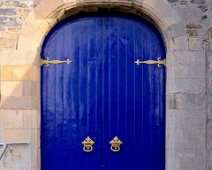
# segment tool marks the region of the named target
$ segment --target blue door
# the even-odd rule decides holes
[[[62,21],[53,28],[45,39],[42,50],[41,83],[41,160],[42,170],[81,170],[85,169],[92,170],[165,170],[165,58],[165,50],[163,42],[159,32],[155,29],[153,25],[135,16],[111,14],[93,14],[91,15],[76,17]]]

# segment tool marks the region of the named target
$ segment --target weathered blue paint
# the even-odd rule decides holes
[[[121,15],[97,14],[99,15],[84,16],[68,19],[56,25],[46,38],[41,54],[42,58],[49,57],[50,60],[65,60],[69,58],[74,62],[69,65],[65,64],[55,65],[51,65],[48,67],[42,66],[41,71],[42,78],[41,93],[42,98],[41,107],[42,116],[41,119],[41,152],[42,170],[80,170],[84,169],[93,170],[165,170],[165,70],[164,66],[158,68],[157,65],[137,65],[133,62],[137,59],[144,60],[157,60],[158,57],[165,58],[165,49],[162,40],[158,31],[149,23],[136,17]],[[84,153],[81,142],[89,135],[95,141],[93,153]],[[122,140],[121,151],[117,153],[111,152],[109,142],[114,136],[118,136]]]

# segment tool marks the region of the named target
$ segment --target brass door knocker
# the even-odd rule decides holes
[[[93,150],[93,148],[92,144],[93,146],[95,142],[88,136],[82,143],[84,146],[83,148],[84,152],[92,152]]]
[[[114,139],[109,142],[111,145],[110,150],[111,148],[111,151],[115,152],[119,152],[120,150],[120,146],[122,143],[122,141],[116,136],[113,138]]]

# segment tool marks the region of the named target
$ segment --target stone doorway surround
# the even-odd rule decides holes
[[[22,26],[18,44],[17,51],[10,52],[9,56],[14,56],[15,61],[8,60],[2,61],[1,72],[1,81],[11,81],[24,82],[29,89],[29,95],[20,97],[20,100],[11,100],[10,96],[2,99],[1,108],[12,108],[16,110],[24,109],[23,113],[31,122],[29,125],[26,118],[26,127],[17,129],[21,136],[13,137],[4,140],[26,140],[31,142],[31,146],[20,146],[26,154],[26,162],[22,159],[22,165],[23,169],[40,170],[40,53],[43,41],[51,28],[57,23],[63,19],[81,12],[95,12],[100,9],[104,9],[135,14],[141,16],[154,23],[161,33],[166,47],[167,70],[166,103],[166,170],[205,170],[205,138],[206,120],[204,103],[197,101],[203,101],[205,88],[205,75],[201,75],[197,78],[191,77],[193,73],[187,74],[184,68],[194,66],[198,63],[198,67],[205,70],[205,62],[201,55],[203,55],[201,51],[190,52],[183,48],[189,45],[184,40],[185,34],[184,21],[180,18],[179,14],[174,11],[166,0],[72,0],[41,0],[34,10],[29,15]],[[16,60],[15,56],[21,56]]]

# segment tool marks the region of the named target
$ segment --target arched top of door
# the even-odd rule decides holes
[[[84,12],[91,13],[101,11],[108,11],[134,14],[151,22],[160,32],[163,38],[165,46],[168,50],[168,40],[175,36],[174,32],[171,28],[175,25],[179,25],[182,21],[178,15],[170,6],[166,0],[128,0],[130,1],[122,0],[100,0],[96,1],[90,0],[42,0],[36,7],[29,15],[25,21],[21,29],[21,32],[18,49],[26,48],[25,44],[26,40],[31,45],[30,47],[40,51],[44,40],[49,31],[60,21],[68,17]],[[36,55],[38,55],[38,51]]]
[[[163,42],[164,46],[163,48],[165,49],[165,42],[162,41],[164,40],[163,37],[161,35],[160,30],[156,27],[155,26],[154,20],[153,20],[149,17],[144,15],[144,13],[141,17],[139,16],[134,14],[123,12],[119,12],[115,10],[101,9],[97,12],[89,12],[91,13],[86,12],[82,12],[75,15],[71,15],[71,16],[64,19],[56,24],[48,33],[43,43],[42,49],[45,48],[45,47],[53,37],[57,36],[57,33],[61,31],[59,30],[63,30],[69,26],[67,25],[73,24],[77,22],[79,22],[96,19],[99,18],[118,18],[124,22],[131,20],[140,25],[143,25],[141,31],[145,32],[144,34],[150,33],[151,32],[156,36],[159,41]],[[143,29],[146,29],[146,31],[143,31]]]

